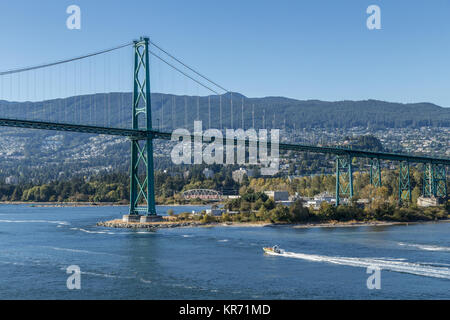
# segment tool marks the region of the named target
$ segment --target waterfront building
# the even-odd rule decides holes
[[[289,201],[289,193],[286,191],[264,191],[264,192],[268,197],[272,199],[276,202],[283,201]]]

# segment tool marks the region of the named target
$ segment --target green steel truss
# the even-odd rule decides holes
[[[424,197],[430,197],[434,195],[434,188],[433,169],[433,165],[430,163],[426,163],[428,164],[424,164],[423,169],[423,192],[422,192]]]
[[[409,162],[407,161],[401,161],[399,164],[399,204],[408,203],[410,203],[412,198],[411,189],[410,173],[410,169]]]
[[[424,164],[423,189],[423,196],[428,197],[438,197],[447,198],[447,189],[446,166],[444,165],[429,163]]]
[[[434,188],[435,192],[435,196],[438,197],[447,198],[447,182],[446,171],[446,167],[442,165],[436,165],[435,163],[433,172],[434,176],[434,182],[435,186]]]
[[[378,158],[374,159],[371,159],[370,162],[370,181],[371,185],[377,188],[382,186],[381,174],[380,163],[380,159]]]
[[[153,136],[150,135],[144,138],[135,136],[131,137],[130,193],[130,206],[129,215],[137,214],[156,215],[154,193],[154,176],[153,153]],[[152,131],[150,84],[149,67],[149,38],[142,38],[134,43],[134,82],[132,114],[132,130],[139,130]]]
[[[338,156],[336,159],[336,206],[340,205],[340,196],[347,196],[350,200],[353,196],[353,179],[352,156]]]

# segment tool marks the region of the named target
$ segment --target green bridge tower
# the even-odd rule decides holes
[[[346,196],[349,201],[353,196],[353,168],[352,164],[353,158],[350,154],[346,156],[337,156],[336,159],[336,206],[339,206],[341,203],[341,196]]]
[[[432,162],[424,164],[423,187],[423,196],[428,197],[440,197],[445,199],[447,196],[446,165],[431,163]]]
[[[148,137],[131,137],[130,191],[130,200],[129,215],[124,216],[124,220],[131,221],[139,221],[143,222],[157,220],[155,205],[154,186],[153,140],[152,136]],[[149,39],[141,37],[139,41],[134,41],[134,59],[132,121],[132,129],[151,131],[152,127],[150,81],[149,58]]]

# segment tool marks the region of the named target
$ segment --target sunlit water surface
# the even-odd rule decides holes
[[[450,222],[374,227],[313,228],[269,227],[214,227],[163,229],[153,232],[145,230],[111,229],[96,226],[96,222],[120,217],[126,211],[126,207],[35,207],[23,205],[1,205],[0,210],[0,298],[5,299],[450,299]],[[65,284],[69,275],[65,270],[73,264],[81,268],[81,290],[69,290]],[[369,275],[366,269],[371,266],[381,267],[381,289],[368,290],[366,282]],[[287,251],[279,256],[264,255],[261,247],[277,244]],[[176,213],[201,209],[201,207],[172,207]],[[158,211],[165,212],[171,207],[158,207]]]

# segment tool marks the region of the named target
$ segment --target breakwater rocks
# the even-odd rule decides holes
[[[148,222],[144,223],[136,222],[124,222],[119,219],[115,220],[99,222],[98,221],[97,226],[100,226],[114,228],[120,228],[143,229],[151,229],[168,228],[191,227],[199,226],[203,225],[202,223],[193,221],[191,222],[166,222],[168,221],[160,222]]]

